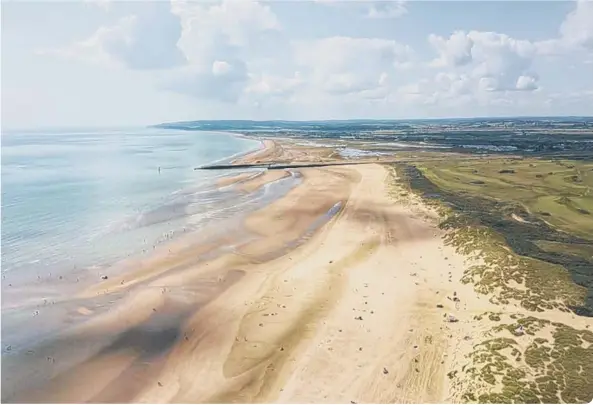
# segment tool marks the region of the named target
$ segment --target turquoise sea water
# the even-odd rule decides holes
[[[147,128],[130,129],[49,131],[11,131],[2,133],[2,288],[44,277],[67,277],[76,270],[108,265],[118,259],[146,251],[180,233],[195,229],[222,209],[221,200],[235,204],[242,201],[230,201],[213,186],[216,178],[230,172],[194,171],[194,167],[220,160],[258,148],[260,142],[218,133],[179,131]]]

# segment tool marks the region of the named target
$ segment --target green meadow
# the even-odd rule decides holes
[[[582,161],[502,158],[474,160],[452,156],[448,159],[428,160],[393,165],[397,179],[413,193],[419,195],[443,215],[439,226],[447,231],[446,242],[463,254],[478,259],[464,273],[462,282],[472,284],[476,292],[487,295],[492,303],[502,305],[515,304],[532,314],[527,316],[517,312],[490,312],[474,317],[474,321],[488,320],[497,324],[488,331],[486,340],[476,342],[463,368],[449,373],[453,386],[461,386],[464,401],[486,403],[587,403],[593,399],[593,332],[539,318],[537,314],[549,310],[556,310],[581,316],[593,317],[593,162]]]

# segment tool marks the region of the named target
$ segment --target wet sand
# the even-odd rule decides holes
[[[3,402],[324,402],[331,403],[366,402],[442,402],[451,400],[447,371],[460,354],[457,344],[472,326],[467,319],[488,309],[487,299],[479,300],[472,288],[459,282],[465,266],[464,258],[443,243],[431,210],[394,201],[389,172],[379,164],[308,168],[295,172],[273,171],[221,180],[221,184],[250,192],[287,175],[301,176],[301,183],[282,198],[251,214],[242,223],[199,244],[175,246],[142,261],[120,275],[101,282],[64,299],[73,319],[61,334],[27,350],[3,358],[2,397]],[[266,148],[238,160],[245,162],[298,158],[301,162],[321,160],[315,148],[294,148],[266,140]],[[116,298],[107,310],[95,311],[90,300]],[[450,312],[463,322],[452,324],[444,322]],[[465,304],[459,305],[445,298],[454,294]]]

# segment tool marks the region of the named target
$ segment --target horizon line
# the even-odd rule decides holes
[[[0,132],[11,131],[30,131],[53,130],[67,129],[71,130],[76,129],[102,129],[149,128],[164,125],[179,124],[197,122],[280,122],[307,123],[340,122],[376,122],[383,121],[396,122],[429,121],[466,120],[495,120],[518,119],[533,119],[537,120],[552,119],[568,119],[572,118],[593,120],[593,115],[519,115],[517,116],[468,116],[425,118],[355,118],[341,119],[337,118],[323,119],[198,119],[190,120],[170,121],[148,124],[116,124],[100,126],[74,124],[72,125],[53,125],[34,127],[0,127]]]

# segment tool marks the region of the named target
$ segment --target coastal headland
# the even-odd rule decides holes
[[[588,162],[549,161],[491,154],[476,157],[454,152],[404,152],[397,159],[387,154],[348,160],[331,148],[280,137],[263,141],[265,148],[232,161],[233,165],[287,165],[276,170],[237,174],[220,180],[218,184],[248,194],[290,175],[301,181],[287,193],[222,232],[207,227],[202,242],[175,243],[68,298],[71,324],[56,338],[3,360],[2,395],[3,402],[141,402],[226,403],[299,402],[304,403],[587,402],[593,399],[593,340],[590,292],[593,241],[588,208],[593,166]],[[111,300],[108,310],[97,310],[91,303],[98,299]]]

